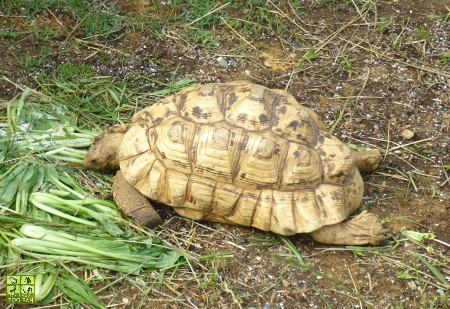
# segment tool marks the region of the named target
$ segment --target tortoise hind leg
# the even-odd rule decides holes
[[[154,227],[162,222],[161,218],[151,205],[148,199],[125,180],[120,170],[119,170],[114,177],[113,188],[112,190],[114,198],[119,208],[125,215],[130,217],[135,223],[146,226],[151,228]]]
[[[310,233],[311,237],[318,242],[326,244],[341,245],[363,245],[368,244],[377,245],[387,238],[383,234],[383,229],[378,217],[365,211],[350,220],[333,225],[325,226],[320,229]]]

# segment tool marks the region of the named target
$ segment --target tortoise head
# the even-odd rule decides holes
[[[119,170],[119,148],[122,142],[123,138],[129,127],[129,125],[121,124],[113,126],[96,137],[94,145],[89,150],[83,162],[83,166],[87,169],[109,171]]]
[[[375,171],[378,167],[380,163],[382,158],[381,153],[379,149],[371,149],[373,150],[366,151],[356,152],[358,151],[353,151],[353,153],[356,165],[359,171],[363,173],[369,173]]]

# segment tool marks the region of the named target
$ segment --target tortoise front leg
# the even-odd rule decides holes
[[[161,223],[162,222],[161,218],[151,205],[148,199],[125,180],[120,170],[116,174],[114,178],[112,193],[115,200],[119,208],[123,213],[131,218],[133,222],[152,228]]]
[[[325,226],[320,229],[310,233],[311,237],[318,242],[326,244],[341,245],[363,245],[370,244],[375,245],[379,244],[384,240],[388,238],[384,236],[384,230],[377,216],[366,211],[365,211],[350,220],[333,225]]]

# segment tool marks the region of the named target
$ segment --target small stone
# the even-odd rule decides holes
[[[290,286],[290,282],[288,280],[284,279],[282,279],[282,283],[284,287],[289,287]]]
[[[272,65],[268,62],[264,62],[264,65],[267,67],[272,67]]]
[[[417,285],[412,281],[408,281],[407,286],[408,284],[408,288],[412,290],[416,290],[417,289]]]
[[[403,138],[408,139],[408,140],[413,138],[415,134],[413,134],[415,133],[407,129],[405,130],[403,130],[401,134]]]
[[[228,67],[228,63],[223,57],[219,57],[217,60],[220,66],[224,67],[226,70]]]

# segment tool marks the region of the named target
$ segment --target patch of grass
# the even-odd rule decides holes
[[[448,22],[449,20],[450,22],[450,12],[445,14],[444,14],[438,17],[443,20],[444,23]]]
[[[254,34],[259,35],[263,33],[267,35],[277,35],[281,37],[285,33],[289,32],[288,19],[287,20],[283,14],[276,14],[281,12],[278,6],[272,3],[270,7],[267,6],[266,1],[248,1],[248,6],[244,6],[239,9],[245,13],[244,18],[229,18],[229,23],[235,28],[242,31],[246,35]],[[290,5],[294,8],[295,6],[297,14],[299,14],[302,7],[301,3],[296,1]]]
[[[32,17],[46,9],[54,6],[61,3],[61,0],[17,0],[13,1],[7,0],[0,0],[0,7],[2,8],[3,12],[9,15],[11,14],[13,10],[23,10],[23,14],[27,16],[27,20]]]
[[[391,37],[392,44],[394,48],[399,48],[403,46],[403,43],[402,38],[406,29],[410,22],[410,18],[408,16],[407,20],[402,22],[401,29],[400,33],[396,36],[392,34]]]
[[[105,36],[118,31],[122,29],[125,17],[119,15],[114,6],[104,5],[103,1],[73,0],[26,0],[10,1],[0,0],[0,5],[7,14],[11,14],[13,10],[21,10],[21,13],[27,15],[27,21],[33,18],[39,13],[47,9],[58,6],[62,10],[68,9],[77,20],[76,28],[78,27],[90,36]],[[53,31],[49,29],[42,35],[45,37],[51,36]]]
[[[211,12],[217,8],[220,3],[220,1],[187,0],[179,6],[182,12],[180,16],[188,23],[192,25],[201,29],[208,27],[213,24],[220,20],[220,11]]]
[[[418,29],[417,36],[419,40],[423,40],[427,42],[429,42],[431,37],[430,30],[424,27],[419,27]]]
[[[30,73],[34,71],[35,69],[39,69],[41,73],[43,71],[42,69],[44,65],[48,60],[47,58],[50,53],[52,52],[51,48],[44,46],[40,46],[35,55],[30,55],[28,52],[20,58],[19,57],[21,56],[16,56],[17,61],[21,67],[25,72],[26,73]]]
[[[339,64],[340,71],[341,70],[342,70],[348,73],[352,73],[353,72],[352,65],[353,60],[347,58],[347,56],[344,56],[341,60]]]
[[[441,61],[444,65],[445,66],[449,65],[450,61],[450,52],[446,53],[441,53],[439,57]]]
[[[78,26],[90,36],[105,36],[121,30],[123,26],[124,17],[117,14],[117,10],[112,6],[105,6],[101,3],[92,3],[92,1],[82,0],[69,0],[68,6],[72,9],[74,14],[78,20]]]
[[[53,75],[53,79],[58,82],[63,82],[74,81],[78,79],[85,79],[94,76],[94,71],[91,66],[89,66],[83,63],[76,64],[70,63],[65,63],[60,66],[56,70]]]
[[[382,17],[377,25],[378,32],[381,34],[383,34],[389,27],[392,24],[393,20],[392,16],[388,17]]]
[[[206,30],[187,28],[189,29],[180,30],[180,33],[182,37],[186,40],[190,42],[194,42],[198,47],[201,47],[211,51],[215,49],[219,44],[219,42],[216,38],[215,36],[215,32],[210,30]]]
[[[329,5],[334,4],[338,2],[337,0],[319,0],[319,3],[322,5]]]

